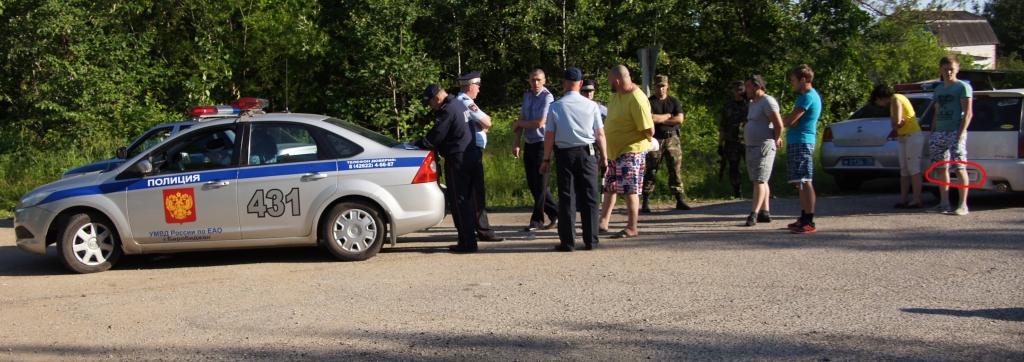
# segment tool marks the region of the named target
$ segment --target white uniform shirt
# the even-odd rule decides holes
[[[466,122],[472,122],[472,123],[477,135],[476,140],[476,145],[482,149],[486,148],[487,140],[486,132],[483,132],[478,125],[478,122],[483,119],[489,116],[481,110],[469,96],[461,92],[455,97],[460,101],[468,108],[470,112]]]

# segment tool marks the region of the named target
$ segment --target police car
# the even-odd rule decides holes
[[[111,170],[93,172],[44,185],[24,195],[15,208],[15,229],[18,248],[32,253],[45,254],[48,245],[56,244],[60,261],[72,271],[80,273],[100,272],[112,267],[121,255],[240,248],[324,245],[340,260],[367,260],[380,250],[387,237],[393,246],[398,236],[437,225],[444,216],[444,202],[433,152],[421,150],[345,121],[320,115],[289,113],[260,114],[268,101],[255,98],[239,98],[228,107],[216,106],[193,107],[189,113],[203,121],[187,130],[174,135]]]

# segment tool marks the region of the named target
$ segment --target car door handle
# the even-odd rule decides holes
[[[221,187],[229,185],[229,181],[225,181],[213,180],[215,181],[210,181],[205,183],[204,186],[215,187],[213,188],[220,187]]]
[[[317,172],[318,173],[308,173],[303,175],[302,177],[303,179],[312,180],[319,180],[328,177],[328,175],[326,174],[321,173]]]

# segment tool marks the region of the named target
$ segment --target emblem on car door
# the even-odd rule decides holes
[[[857,128],[857,132],[859,133],[862,132],[862,126],[858,126]]]

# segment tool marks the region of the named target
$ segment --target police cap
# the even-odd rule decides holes
[[[462,76],[458,78],[460,86],[464,86],[474,84],[479,84],[481,79],[480,80],[482,71],[478,70]]]
[[[443,89],[439,85],[435,84],[429,84],[425,89],[422,94],[422,104],[428,107],[430,99],[439,93]]]
[[[583,81],[582,85],[581,90],[592,91],[596,89],[596,81],[591,79],[587,79]]]
[[[579,69],[574,67],[566,68],[563,78],[564,80],[573,81],[578,81],[582,80],[582,73]]]

